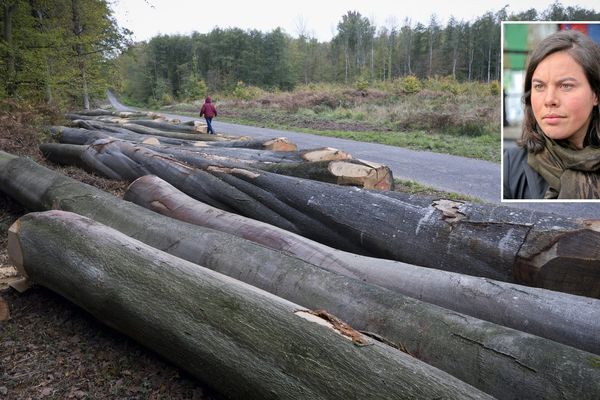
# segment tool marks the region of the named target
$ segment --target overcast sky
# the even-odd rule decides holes
[[[329,41],[335,35],[337,24],[348,11],[358,11],[363,16],[368,18],[378,27],[402,24],[405,18],[409,17],[414,23],[419,22],[427,24],[432,14],[436,15],[440,23],[445,24],[451,15],[460,20],[471,21],[489,11],[496,11],[509,4],[508,12],[518,12],[534,7],[541,11],[551,4],[552,0],[530,0],[526,1],[496,0],[481,1],[419,0],[400,1],[388,0],[308,0],[297,1],[273,0],[214,0],[210,1],[194,0],[110,0],[119,26],[130,29],[134,34],[133,38],[137,41],[148,39],[159,34],[189,34],[193,32],[207,33],[217,27],[228,28],[256,29],[263,32],[268,32],[279,27],[292,36],[297,36],[302,25],[306,32],[322,41]],[[560,2],[565,6],[574,5],[592,9],[600,9],[600,2],[596,0],[586,0],[572,1],[564,0]]]

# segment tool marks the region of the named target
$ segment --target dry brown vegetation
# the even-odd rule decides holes
[[[476,82],[458,82],[449,78],[434,78],[421,81],[415,78],[388,82],[381,82],[371,87],[359,89],[346,86],[327,84],[304,86],[290,92],[266,92],[254,87],[237,88],[233,93],[216,96],[221,106],[222,116],[239,118],[260,123],[270,118],[272,123],[310,129],[385,132],[400,132],[420,130],[428,134],[436,133],[467,136],[499,135],[500,98],[494,85]],[[181,104],[173,106],[175,110],[194,112],[197,104]],[[410,81],[417,87],[407,86]]]
[[[9,226],[27,211],[0,193],[0,301],[9,306],[10,320],[0,322],[0,398],[19,400],[32,399],[210,399],[215,397],[204,385],[152,352],[99,322],[83,310],[47,289],[35,287],[22,294],[6,286],[16,272],[8,263],[6,233]],[[55,109],[5,102],[0,105],[0,150],[29,157],[50,168],[58,169],[64,174],[119,196],[126,190],[126,183],[104,179],[73,167],[61,168],[45,163],[38,150],[39,143],[44,140],[43,125],[55,123],[62,119]]]
[[[347,85],[313,84],[299,87],[290,92],[267,92],[255,87],[241,85],[230,93],[215,93],[214,98],[218,107],[220,120],[255,126],[287,130],[306,131],[316,134],[367,142],[372,142],[418,150],[430,151],[496,162],[500,163],[500,88],[498,83],[458,82],[450,78],[435,78],[420,80],[414,77],[407,77],[389,82],[376,82],[367,87],[359,88]],[[195,102],[165,105],[162,109],[169,112],[196,115],[201,104],[199,100]]]

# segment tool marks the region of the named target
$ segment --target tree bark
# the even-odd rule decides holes
[[[143,147],[124,142],[105,140],[83,148],[81,159],[89,168],[109,178],[132,181],[144,175],[152,174],[159,176],[185,193],[212,206],[228,211],[235,212],[279,227],[298,234],[303,231],[318,232],[319,239],[333,241],[342,245],[350,251],[358,253],[364,252],[361,246],[346,240],[344,236],[331,229],[319,219],[306,216],[281,201],[273,194],[256,187],[238,178],[219,173],[230,169],[219,167],[207,167],[203,169],[190,167],[171,158]],[[49,152],[45,150],[53,144],[45,144],[40,147],[51,162],[65,162],[59,151]],[[273,152],[284,156],[290,154],[285,152]],[[259,175],[254,172],[242,170],[253,175]],[[54,145],[55,150],[61,146]],[[249,151],[251,149],[236,149]]]
[[[348,160],[346,161],[320,161],[295,164],[262,164],[255,166],[263,170],[279,174],[314,180],[336,184],[362,187],[367,189],[382,190],[393,190],[394,186],[394,181],[392,172],[389,167],[379,164],[361,160]]]
[[[288,152],[297,151],[297,146],[288,139],[284,137],[280,137],[267,140],[262,139],[244,140],[221,141],[208,143],[210,146],[221,147],[246,148],[261,150],[280,151]]]
[[[89,147],[89,156],[114,165],[113,170],[120,176],[131,181],[147,173],[157,175],[192,197],[214,206],[281,227],[342,250],[503,281],[514,282],[596,298],[600,297],[600,233],[595,222],[578,220],[555,215],[505,207],[478,205],[404,195],[396,192],[378,192],[351,188],[276,174],[238,168],[206,167],[203,171],[182,166],[169,157],[160,157],[154,152],[122,143],[113,142]],[[196,184],[191,184],[191,176],[208,182],[214,190],[208,191]],[[244,194],[242,202],[229,198],[232,191]],[[132,164],[136,168],[119,171],[119,167]]]
[[[325,161],[344,160],[348,160],[353,158],[349,153],[333,148],[329,147],[313,149],[308,150],[300,151],[301,158],[305,161]]]
[[[127,118],[117,117],[118,118],[102,117],[86,117],[78,119],[73,119],[73,124],[80,127],[92,130],[105,130],[115,132],[119,132],[131,134],[150,135],[177,139],[192,140],[217,141],[226,139],[219,136],[212,136],[202,135],[200,131],[186,132],[180,132],[157,129],[130,123]]]
[[[162,129],[158,129],[150,127],[129,122],[124,122],[119,124],[124,128],[134,132],[146,135],[162,136],[167,137],[172,137],[180,139],[184,139],[193,140],[194,137],[201,135],[201,133],[197,131],[188,130],[184,131],[179,131]],[[221,140],[216,134],[215,137],[209,139],[216,140]]]
[[[394,259],[408,263],[511,282],[515,282],[592,297],[600,297],[600,233],[593,221],[581,221],[549,214],[518,210],[507,207],[478,205],[410,196],[395,192],[375,192],[267,173],[249,174],[240,169],[215,169],[214,175],[248,193],[237,180],[271,194],[301,215],[326,222],[332,230],[343,233],[344,238],[377,257]],[[301,230],[301,234],[345,250],[341,245],[331,240],[327,242],[317,236],[319,232]],[[301,184],[302,190],[295,189]],[[297,222],[290,217],[290,222]]]
[[[79,119],[75,118],[73,122],[77,127],[93,130],[98,130],[134,134],[150,135],[197,141],[206,141],[208,145],[218,147],[250,148],[254,149],[278,151],[297,151],[297,146],[286,138],[275,138],[268,140],[261,139],[249,140],[227,140],[220,136],[212,135],[200,135],[199,132],[193,133],[186,133],[153,129],[142,126],[140,130],[131,129],[135,124],[123,123],[120,124],[100,121],[91,117],[87,119]]]
[[[213,139],[199,134],[195,141],[136,133],[120,127],[105,127],[100,130],[89,128],[95,126],[87,121],[77,121],[77,125],[85,128],[74,128],[59,126],[52,127],[51,131],[58,141],[65,144],[92,145],[96,140],[105,139],[117,139],[134,143],[151,145],[153,150],[170,156],[193,165],[205,165],[204,159],[222,159],[236,165],[261,162],[267,163],[298,162],[304,161],[304,157],[335,157],[338,152],[334,149],[318,149],[300,152],[288,152],[227,147],[223,146],[212,146],[206,143],[211,143]]]
[[[488,321],[549,339],[600,355],[600,300],[553,291],[480,278],[407,264],[396,261],[366,257],[337,250],[306,238],[265,223],[223,211],[193,199],[156,176],[148,175],[136,180],[127,188],[124,199],[169,217],[235,235],[286,253],[327,270],[387,288],[404,295]]]
[[[133,125],[149,127],[157,130],[166,131],[185,133],[197,134],[198,132],[194,127],[181,124],[173,124],[166,122],[162,121],[150,120],[141,120],[129,120],[128,123]]]
[[[12,259],[34,281],[53,290],[77,304],[108,325],[132,337],[214,387],[221,393],[238,398],[267,399],[287,399],[310,398],[318,399],[357,398],[405,399],[426,398],[486,399],[490,397],[457,379],[389,346],[380,344],[351,329],[343,330],[312,314],[309,310],[246,284],[162,252],[85,217],[62,211],[27,214],[11,227],[9,238]]]
[[[600,389],[600,357],[555,342],[480,320],[397,294],[392,291],[327,271],[297,259],[221,232],[175,221],[48,170],[27,159],[0,153],[0,189],[27,208],[36,210],[54,208],[75,212],[112,227],[153,247],[230,276],[312,309],[324,309],[344,320],[356,329],[371,332],[404,349],[414,356],[500,399],[530,399],[549,398],[596,399]]]
[[[90,125],[82,120],[75,123],[85,128],[73,128],[61,126],[53,126],[50,130],[59,142],[69,144],[91,144],[100,139],[106,139],[113,138],[138,143],[147,143],[159,145],[161,144],[182,147],[188,147],[201,146],[203,141],[211,140],[199,135],[193,141],[191,140],[152,135],[145,135],[137,133],[121,127],[106,127],[103,129],[87,129]]]
[[[64,115],[68,119],[86,119],[83,117],[95,119],[94,117],[103,116],[114,116],[124,118],[144,117],[148,117],[150,115],[145,112],[114,111],[112,111],[101,109],[92,109],[88,110],[80,110],[73,113],[68,113]]]
[[[324,148],[312,149],[295,152],[289,152],[225,147],[208,145],[208,146],[199,145],[197,146],[184,148],[171,146],[163,146],[154,148],[152,150],[165,154],[194,166],[202,166],[206,165],[205,159],[223,159],[228,162],[233,164],[248,163],[253,164],[258,163],[273,164],[310,162],[340,160],[347,160],[352,158],[349,154],[332,148]]]

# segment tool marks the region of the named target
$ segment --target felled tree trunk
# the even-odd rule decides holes
[[[202,135],[181,134],[173,132],[167,132],[163,135],[161,131],[141,133],[135,132],[120,125],[109,124],[91,120],[74,120],[73,125],[84,129],[77,129],[66,127],[56,126],[51,129],[59,138],[61,133],[64,137],[61,141],[65,143],[76,144],[91,144],[97,138],[101,138],[96,135],[107,135],[129,141],[142,143],[149,138],[154,138],[163,143],[179,146],[192,146],[200,142],[208,142],[225,139],[206,136]],[[77,143],[72,142],[69,138],[71,136],[77,138]]]
[[[219,147],[249,148],[261,150],[282,151],[288,152],[297,151],[297,146],[288,139],[284,137],[280,137],[267,140],[262,139],[246,140],[219,141],[209,143],[210,146]]]
[[[217,137],[208,137],[205,135],[201,135],[200,132],[191,133],[167,131],[150,128],[125,122],[120,124],[86,119],[88,120],[74,120],[73,124],[83,128],[90,129],[107,130],[115,132],[134,132],[138,134],[149,135],[196,141],[197,140],[216,141],[224,139]]]
[[[150,115],[145,112],[114,111],[112,111],[101,109],[92,109],[90,110],[80,110],[76,112],[66,114],[65,117],[69,119],[79,119],[80,116],[94,117],[103,116],[113,116],[123,118],[137,118],[146,117]]]
[[[92,218],[156,248],[235,278],[312,309],[324,309],[344,320],[356,329],[371,332],[404,349],[414,356],[500,399],[529,399],[552,398],[595,399],[600,391],[599,357],[555,342],[480,320],[397,294],[392,291],[337,274],[231,235],[173,220],[119,199],[37,165],[30,160],[17,158],[0,152],[0,188],[29,209],[59,208]]]
[[[322,240],[333,240],[352,252],[359,253],[364,252],[361,246],[347,241],[344,236],[332,230],[320,220],[303,216],[270,193],[259,190],[254,192],[251,184],[242,190],[212,174],[213,168],[198,169],[190,167],[171,158],[143,147],[124,142],[105,140],[82,148],[81,160],[87,165],[89,170],[93,170],[109,178],[132,181],[144,175],[153,174],[161,177],[192,197],[221,209],[242,214],[271,224],[296,233],[303,231],[318,231]],[[64,159],[61,154],[60,145],[52,144],[45,144],[39,147],[50,161],[61,163]],[[290,154],[285,152],[275,152],[284,155]]]
[[[195,128],[187,125],[179,124],[172,124],[167,122],[155,120],[129,120],[128,123],[130,124],[134,124],[138,126],[144,126],[155,129],[163,131],[169,131],[176,132],[197,134],[198,132]]]
[[[319,399],[364,398],[399,399],[430,398],[482,399],[491,398],[463,382],[389,346],[380,344],[348,327],[335,326],[306,309],[248,285],[157,250],[110,228],[78,215],[61,211],[28,214],[10,228],[9,245],[11,259],[32,280],[55,291],[82,307],[108,325],[132,337],[212,386],[221,393],[238,398],[267,399]]]
[[[324,148],[312,149],[308,150],[300,151],[300,157],[305,161],[323,161],[348,160],[352,158],[350,154],[335,148],[326,147]]]
[[[123,178],[132,180],[147,173],[157,175],[192,197],[214,206],[269,223],[346,251],[402,261],[408,263],[504,281],[521,283],[591,297],[600,297],[600,256],[595,250],[600,247],[600,235],[593,221],[581,221],[554,215],[505,207],[477,205],[409,196],[394,192],[379,192],[346,187],[265,172],[235,168],[210,167],[200,170],[183,166],[170,158],[161,156],[147,149],[120,142],[111,142],[87,147],[88,156],[108,165]],[[232,199],[227,193],[239,193],[244,200]],[[210,192],[198,185],[211,186]],[[200,181],[191,185],[192,178]]]
[[[275,173],[336,184],[362,187],[367,189],[382,190],[393,190],[394,186],[393,174],[390,168],[384,165],[361,160],[347,160],[345,161],[320,161],[295,164],[263,164],[256,166],[263,170]]]
[[[124,128],[145,135],[150,135],[168,137],[180,139],[191,140],[195,140],[201,133],[197,131],[194,132],[190,130],[182,131],[177,131],[153,128],[128,122],[120,124]],[[219,140],[217,137],[209,139]]]
[[[206,147],[200,146],[195,150],[169,147],[149,147],[154,151],[167,155],[195,167],[204,169],[216,166],[230,168],[247,168],[258,169],[275,173],[343,185],[348,185],[377,190],[392,190],[394,186],[393,174],[389,167],[379,164],[366,161],[349,159],[344,161],[303,161],[304,157],[316,159],[320,156],[327,159],[330,155],[329,149],[316,149],[299,153],[287,153],[283,156],[271,153],[245,153],[240,149],[231,149],[231,151],[205,151]]]
[[[107,116],[111,116],[114,115],[112,111],[101,109],[84,109],[73,113],[69,113],[64,116],[67,118],[72,119],[76,119],[75,117],[83,116],[86,117]]]
[[[481,319],[533,334],[600,355],[600,300],[553,291],[480,278],[433,269],[420,267],[395,261],[366,257],[337,250],[306,238],[265,223],[223,211],[193,199],[158,177],[147,175],[136,180],[127,188],[124,199],[172,218],[229,233],[286,253],[330,271],[378,285],[408,296]]]
[[[600,246],[600,235],[593,221],[584,221],[531,211],[521,211],[506,207],[475,205],[444,200],[424,199],[393,192],[377,192],[346,187],[267,173],[248,173],[240,168],[226,169],[214,168],[211,173],[248,194],[264,191],[271,194],[303,216],[325,221],[332,230],[343,233],[344,237],[374,255],[419,265],[505,281],[520,283],[592,297],[600,297],[600,254],[596,251]],[[304,236],[316,238],[319,233],[301,230]],[[344,248],[332,241],[331,246]],[[290,222],[297,222],[290,216]],[[301,184],[302,190],[295,189]]]
[[[152,149],[193,165],[205,165],[203,158],[223,158],[235,163],[234,159],[241,163],[266,163],[270,164],[289,163],[297,163],[311,161],[324,161],[340,159],[350,159],[351,156],[336,149],[328,148],[321,148],[298,151],[285,151],[263,150],[248,148],[234,148],[234,146],[221,146],[220,144],[225,142],[219,142],[217,143],[200,143],[192,147],[184,147],[164,146]]]

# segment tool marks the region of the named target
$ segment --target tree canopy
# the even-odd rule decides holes
[[[348,11],[337,24],[337,32],[330,42],[320,42],[303,28],[296,39],[278,29],[268,32],[235,28],[215,28],[210,33],[185,35],[159,35],[147,41],[134,44],[128,42],[128,31],[118,27],[107,0],[0,0],[2,15],[0,45],[0,72],[4,78],[0,83],[0,99],[10,97],[89,107],[90,98],[103,98],[107,86],[112,85],[136,102],[145,103],[198,98],[208,91],[231,90],[246,85],[278,90],[288,90],[299,84],[315,82],[332,82],[349,83],[390,80],[411,75],[421,78],[450,76],[457,80],[490,82],[499,79],[501,70],[500,23],[505,20],[599,20],[600,12],[579,7],[566,7],[555,1],[543,12],[532,9],[516,14],[508,15],[505,7],[497,11],[490,11],[470,22],[451,18],[443,26],[434,14],[426,24],[414,22],[407,16],[401,24],[393,20],[380,27],[356,11]]]
[[[279,29],[266,34],[255,30],[245,31],[237,28],[223,29],[217,28],[206,34],[159,36],[131,48],[120,60],[127,95],[137,102],[159,101],[163,98],[185,98],[199,91],[190,91],[189,87],[201,87],[209,91],[234,89],[240,82],[264,88],[285,90],[300,84],[315,82],[355,83],[359,80],[391,80],[409,75],[424,78],[439,76],[450,76],[457,80],[489,82],[500,79],[501,65],[500,23],[505,20],[592,20],[600,18],[600,13],[578,7],[565,7],[556,2],[539,14],[534,8],[518,14],[508,15],[505,7],[495,12],[490,11],[470,22],[450,18],[444,27],[433,14],[427,24],[417,23],[406,17],[401,25],[393,21],[379,28],[357,11],[348,11],[337,24],[337,33],[330,42],[320,42],[301,28],[297,39],[285,34]],[[154,89],[150,91],[142,82],[151,82]]]
[[[2,29],[2,36],[0,42],[0,69],[2,76],[7,78],[0,81],[0,97],[22,98],[32,101],[45,101],[60,104],[75,104],[88,108],[90,96],[103,96],[108,83],[112,80],[109,61],[117,55],[119,50],[125,46],[128,32],[119,28],[113,17],[108,2],[104,0],[0,0],[2,18],[0,22]]]

